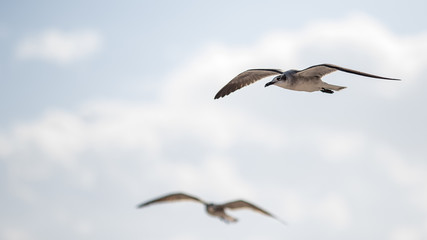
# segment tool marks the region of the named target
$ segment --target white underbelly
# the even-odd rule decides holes
[[[304,91],[309,92],[318,91],[322,89],[322,81],[306,81],[295,83],[290,84],[290,82],[288,81],[279,81],[281,82],[277,82],[276,85],[283,88],[298,91]]]

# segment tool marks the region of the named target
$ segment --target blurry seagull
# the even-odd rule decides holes
[[[277,75],[273,80],[265,84],[265,87],[272,85],[276,85],[280,87],[292,90],[312,92],[315,91],[319,91],[330,94],[345,88],[342,86],[332,85],[322,81],[322,77],[337,70],[367,77],[389,80],[399,80],[401,79],[388,78],[370,74],[330,64],[319,64],[307,68],[303,70],[289,70],[285,72],[278,69],[251,69],[241,73],[234,78],[227,84],[215,95],[215,99],[223,97],[243,87],[269,76]]]
[[[224,209],[231,209],[248,208],[263,214],[274,218],[284,224],[287,224],[268,212],[250,203],[243,200],[237,200],[222,204],[218,204],[208,203],[196,197],[183,193],[174,193],[146,202],[142,203],[137,207],[140,208],[150,205],[154,203],[166,202],[184,200],[189,200],[199,202],[205,205],[207,213],[213,216],[218,217],[222,220],[227,223],[233,222],[237,222],[237,219],[226,214]]]

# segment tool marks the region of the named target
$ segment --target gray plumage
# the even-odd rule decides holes
[[[291,90],[312,92],[315,91],[321,91],[327,93],[331,93],[346,88],[342,86],[332,85],[322,81],[322,77],[337,70],[353,74],[374,78],[388,80],[401,80],[399,79],[383,77],[346,68],[330,64],[319,64],[307,68],[303,70],[290,70],[285,72],[278,69],[250,69],[239,74],[228,83],[215,95],[215,99],[223,97],[241,88],[266,77],[276,75],[272,81],[268,82],[265,86],[274,85]]]
[[[185,200],[193,201],[201,203],[205,205],[207,213],[212,216],[217,217],[224,221],[228,223],[231,222],[237,222],[237,219],[229,215],[225,211],[225,209],[238,209],[245,208],[250,209],[270,217],[274,218],[284,224],[284,222],[276,217],[270,213],[258,207],[251,203],[247,202],[243,200],[238,200],[229,202],[222,204],[218,204],[208,203],[196,197],[183,193],[173,193],[142,203],[137,206],[139,208],[145,207],[155,203],[170,202],[176,201]]]

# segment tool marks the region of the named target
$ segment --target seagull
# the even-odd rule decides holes
[[[373,78],[389,80],[399,80],[401,79],[388,78],[370,74],[346,68],[331,64],[319,64],[307,68],[303,70],[289,70],[285,72],[279,69],[250,69],[241,73],[234,78],[227,84],[215,95],[214,100],[225,96],[243,87],[269,76],[277,75],[269,82],[265,84],[265,87],[272,85],[275,85],[286,89],[310,92],[319,91],[331,94],[347,87],[329,84],[322,81],[322,77],[337,70],[345,72]]]
[[[195,201],[204,204],[206,208],[207,213],[212,216],[217,217],[227,223],[239,221],[237,219],[225,213],[225,209],[231,209],[248,208],[273,218],[284,224],[286,224],[285,222],[279,219],[270,213],[250,203],[243,200],[238,200],[229,202],[222,204],[218,204],[208,203],[196,197],[183,193],[173,193],[155,199],[150,201],[145,202],[138,205],[137,208],[145,207],[155,203],[168,202],[173,201],[186,200]]]

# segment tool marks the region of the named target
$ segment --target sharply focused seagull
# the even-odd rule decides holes
[[[280,87],[292,90],[312,92],[315,91],[319,91],[332,94],[333,92],[346,88],[342,86],[332,85],[322,81],[322,77],[337,70],[367,77],[389,80],[399,80],[401,79],[388,78],[370,74],[330,64],[319,64],[307,68],[303,70],[289,70],[285,72],[278,69],[251,69],[241,73],[234,78],[227,84],[215,95],[215,99],[223,97],[243,87],[269,76],[277,75],[273,80],[265,84],[265,87],[272,85],[276,85]]]
[[[263,214],[274,218],[284,224],[284,222],[268,212],[250,203],[243,200],[237,200],[222,204],[218,204],[208,203],[196,197],[183,193],[174,193],[146,202],[142,203],[137,207],[140,208],[150,205],[154,203],[174,201],[183,200],[189,200],[198,202],[204,204],[206,208],[207,213],[211,215],[219,218],[227,223],[232,222],[237,222],[237,219],[226,214],[224,209],[231,209],[248,208]]]

